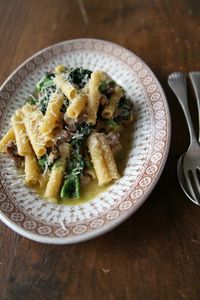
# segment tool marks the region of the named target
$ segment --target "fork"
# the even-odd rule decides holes
[[[192,71],[194,72],[189,72],[189,77],[192,83],[193,88],[195,92],[195,94],[197,101],[198,112],[199,124],[199,134],[198,141],[200,144],[200,72],[198,71]]]
[[[183,168],[182,168],[186,186],[182,187],[189,191],[196,204],[200,205],[200,147],[197,141],[196,136],[192,122],[191,116],[189,110],[187,96],[187,82],[186,75],[180,72],[176,72],[169,75],[168,79],[168,83],[171,88],[178,99],[181,106],[183,110],[187,123],[189,131],[190,137],[190,143],[189,147],[182,160]]]

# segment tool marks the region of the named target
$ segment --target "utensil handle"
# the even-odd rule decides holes
[[[193,89],[194,89],[197,102],[198,111],[199,127],[199,134],[198,141],[200,144],[200,72],[196,71],[197,72],[191,72],[189,73],[189,77],[192,83]]]
[[[175,72],[175,73],[170,74],[168,78],[168,83],[174,93],[178,99],[184,113],[187,123],[189,131],[190,137],[190,145],[193,143],[197,143],[196,135],[194,129],[190,113],[188,105],[187,94],[187,84],[186,75],[183,73],[179,72]]]

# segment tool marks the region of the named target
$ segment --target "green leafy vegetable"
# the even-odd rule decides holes
[[[72,147],[71,154],[68,166],[68,174],[69,174],[66,179],[62,188],[60,196],[62,197],[78,198],[80,194],[80,176],[83,172],[83,170],[85,166],[85,161],[83,156],[81,153],[81,149],[87,137],[91,132],[91,126],[84,122],[78,126],[76,134],[72,137],[71,143]]]
[[[113,94],[114,90],[114,89],[116,85],[115,81],[111,80],[106,80],[108,81],[101,81],[99,88],[99,90],[101,93],[101,94],[105,96],[109,99],[112,94]]]
[[[116,118],[114,120],[118,123],[125,120],[129,120],[132,113],[132,104],[125,96],[121,98],[118,104],[118,114]]]
[[[72,152],[72,153],[69,164],[69,173],[71,174],[75,174],[80,175],[82,172],[84,168],[84,159],[82,155],[80,154],[79,149],[74,149]]]
[[[92,72],[89,70],[81,68],[75,68],[74,70],[73,68],[69,74],[68,78],[69,82],[75,85],[79,88],[81,89],[85,86],[88,81],[90,77]]]
[[[107,81],[103,80],[105,81],[101,81],[100,83],[99,90],[102,94],[105,94],[107,87]]]
[[[39,92],[43,89],[42,88],[55,84],[53,82],[53,80],[55,76],[53,73],[48,73],[43,77],[42,77],[40,81],[36,84],[36,88]]]
[[[38,163],[41,169],[44,171],[46,166],[48,163],[48,155],[46,154],[44,155],[39,159],[38,158]]]
[[[125,96],[121,98],[118,104],[118,107],[121,108],[130,108],[131,104],[129,100],[125,97]]]
[[[38,102],[37,101],[33,95],[29,95],[26,100],[26,102],[30,104],[30,105],[34,105]]]
[[[76,148],[80,148],[82,144],[89,135],[90,134],[92,129],[90,124],[89,124],[85,122],[82,122],[84,123],[78,125],[77,127],[77,131],[75,135],[72,138],[71,144]]]
[[[73,151],[69,162],[69,166],[68,170],[69,174],[66,179],[61,190],[60,197],[61,195],[61,198],[69,197],[70,198],[79,198],[80,196],[80,175],[82,174],[84,166],[84,160],[82,155],[80,154],[78,149],[77,149]]]
[[[67,198],[65,197],[74,198],[79,198],[80,196],[80,180],[78,176],[79,175],[75,175],[71,174],[65,181],[63,186],[61,190],[61,195],[60,193],[61,198]]]
[[[61,158],[57,159],[53,165],[54,168],[55,167],[57,169],[63,169],[64,171],[65,167],[64,169],[65,164],[65,160],[62,156]],[[51,165],[52,167],[52,164],[50,164]]]
[[[48,162],[48,154],[43,155],[39,160],[38,158],[38,163],[39,165],[43,172],[47,167],[50,169],[52,168],[53,164]]]
[[[54,84],[54,80],[55,74],[53,73],[47,72],[45,76],[36,84],[36,90],[37,90],[39,94],[38,101],[38,106],[40,110],[44,115],[45,113],[51,96],[56,90],[56,85]]]
[[[105,129],[106,133],[111,132],[116,132],[120,130],[120,125],[118,123],[111,119],[112,120],[106,120],[105,125]]]

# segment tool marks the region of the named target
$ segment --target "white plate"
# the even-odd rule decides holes
[[[167,102],[161,86],[152,72],[143,61],[134,54],[120,46],[106,41],[91,39],[77,39],[63,42],[49,47],[37,53],[26,61],[13,72],[3,85],[0,92],[0,134],[5,133],[9,126],[10,118],[16,109],[24,104],[26,97],[32,90],[35,84],[45,72],[60,63],[70,67],[76,67],[81,66],[90,70],[101,69],[105,71],[124,88],[133,102],[138,117],[133,134],[132,150],[130,152],[124,175],[105,192],[88,202],[77,205],[61,205],[51,204],[41,199],[23,185],[23,180],[18,178],[10,158],[0,155],[0,219],[14,231],[30,239],[44,243],[61,244],[68,244],[83,241],[100,235],[114,228],[135,212],[146,199],[156,184],[162,172],[168,153],[170,141],[170,117]]]

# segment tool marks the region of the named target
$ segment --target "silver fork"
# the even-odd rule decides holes
[[[196,136],[192,122],[191,116],[189,110],[187,96],[187,82],[185,73],[176,72],[171,74],[168,78],[168,83],[171,88],[177,97],[182,108],[186,119],[190,135],[190,143],[189,147],[187,151],[181,159],[182,165],[181,171],[182,170],[185,181],[180,184],[187,195],[187,191],[189,191],[192,197],[192,201],[199,205],[200,205],[200,147],[197,141]],[[180,177],[179,180],[180,182]]]
[[[199,124],[199,134],[198,141],[200,144],[200,72],[198,71],[194,71],[189,73],[189,77],[192,83],[193,88],[195,92],[195,94],[197,101],[198,112]]]

